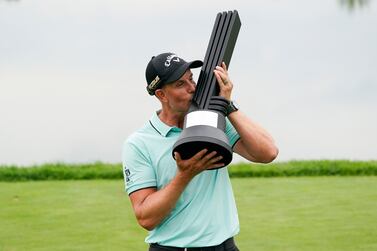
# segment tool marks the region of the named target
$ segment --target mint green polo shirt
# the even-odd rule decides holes
[[[217,245],[239,232],[239,223],[237,210],[227,167],[215,170],[204,171],[193,178],[181,195],[172,211],[156,228],[151,231],[145,240],[148,243],[157,243],[161,245],[179,247],[201,247]],[[173,146],[182,131],[180,128],[168,126],[161,121],[155,112],[151,119],[140,129],[128,137],[124,144],[122,155],[125,184],[125,188],[128,194],[144,188],[153,187],[161,189],[173,179],[177,171],[176,163],[172,155]],[[229,121],[227,119],[225,132],[232,147],[240,137]]]

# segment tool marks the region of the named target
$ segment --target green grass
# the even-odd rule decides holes
[[[368,161],[333,160],[305,160],[303,161],[297,160],[285,162],[274,162],[267,164],[255,164],[245,163],[235,164],[231,166],[230,173],[231,177],[284,177],[313,176],[366,176],[377,175],[377,161],[374,160]]]
[[[289,178],[254,178],[232,179],[233,186],[238,206],[242,232],[235,238],[242,251],[264,250],[269,251],[280,250],[343,250],[377,250],[377,176],[369,177],[311,177]],[[129,251],[148,250],[144,240],[147,233],[137,225],[127,196],[123,190],[123,182],[119,180],[92,180],[88,181],[50,181],[28,182],[0,182],[0,251],[42,250],[91,250],[124,250]]]
[[[123,173],[121,164],[110,164],[99,162],[94,162],[96,163],[84,164],[51,163],[47,163],[42,165],[20,167],[18,166],[0,166],[0,181],[18,181],[41,180],[79,180],[102,179],[123,179]]]
[[[281,178],[259,179],[233,179],[233,184],[240,213],[241,232],[238,238],[242,250],[280,250],[316,250],[320,251],[327,250],[331,251],[342,250],[358,251],[363,250],[377,250],[377,177],[313,177],[311,178]]]
[[[267,164],[257,164],[243,163],[230,165],[230,177],[272,177],[305,176],[377,176],[377,161],[360,161],[338,160],[307,160],[305,161],[297,161],[279,162]],[[122,167],[121,164],[109,164],[97,162],[89,164],[77,164],[55,163],[45,164],[37,166],[22,167],[12,166],[0,166],[0,181],[18,181],[41,180],[78,180],[101,179],[123,179]]]

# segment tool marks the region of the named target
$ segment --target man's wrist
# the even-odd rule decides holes
[[[235,101],[231,100],[229,100],[229,103],[227,107],[227,116],[231,115],[230,114],[239,110],[239,106]]]
[[[175,178],[178,182],[179,183],[184,186],[184,187],[188,185],[192,179],[193,177],[192,175],[184,172],[185,171],[178,170],[177,174],[176,174]]]

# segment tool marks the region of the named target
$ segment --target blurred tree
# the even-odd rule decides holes
[[[349,10],[353,10],[359,7],[361,7],[359,8],[365,7],[369,4],[370,0],[339,0],[341,5],[346,6],[347,6]]]

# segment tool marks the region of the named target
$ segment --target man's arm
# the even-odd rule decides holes
[[[263,163],[267,163],[271,162],[275,159],[278,154],[278,148],[275,146],[274,141],[270,135],[267,131],[244,115],[241,111],[232,112],[228,117],[230,121],[240,135],[240,139],[234,147],[234,151],[243,157],[250,161]]]
[[[167,186],[160,190],[158,190],[155,188],[148,188],[139,190],[134,192],[130,194],[130,198],[134,211],[136,217],[140,225],[144,228],[150,231],[154,229],[171,211],[174,207],[179,197],[189,182],[188,179],[178,174]]]
[[[278,148],[275,146],[274,141],[268,132],[260,126],[248,118],[240,111],[236,111],[231,113],[228,117],[230,121],[240,136],[240,139],[234,147],[234,151],[243,157],[251,161],[255,162],[268,163],[274,160],[278,154]],[[229,77],[226,65],[222,62],[222,66],[217,66],[214,72],[215,75],[220,88],[220,92],[219,95],[231,101],[231,96],[233,85]]]
[[[194,177],[201,172],[207,169],[220,167],[224,165],[223,163],[215,163],[222,159],[221,155],[215,158],[216,152],[212,152],[208,154],[206,148],[187,160],[182,160],[179,153],[175,153],[176,161],[178,169],[176,176],[162,189],[158,190],[155,188],[147,188],[136,191],[130,194],[130,198],[137,220],[142,227],[150,231],[156,227],[171,211],[175,206],[180,196],[193,177]]]

